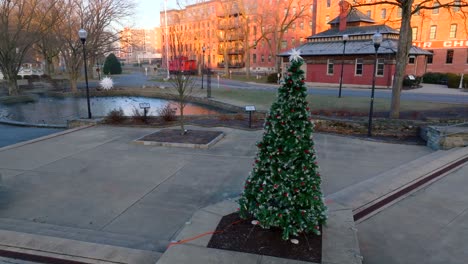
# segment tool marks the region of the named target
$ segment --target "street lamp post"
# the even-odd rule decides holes
[[[79,37],[82,43],[83,49],[84,69],[85,73],[86,91],[87,100],[88,114],[88,118],[90,119],[92,118],[90,105],[89,90],[88,80],[87,71],[87,66],[86,53],[85,44],[87,36],[87,31],[83,29],[80,29],[78,32]]]
[[[202,59],[202,71],[201,69],[202,77],[202,84],[201,89],[203,89],[204,83],[204,59],[206,48],[205,46],[202,46],[202,54],[203,52]]]
[[[368,137],[372,137],[372,123],[373,109],[374,99],[375,85],[377,69],[377,58],[378,54],[377,53],[380,46],[382,42],[383,38],[381,34],[377,32],[372,37],[372,41],[374,45],[375,51],[374,69],[373,73],[372,84],[371,96],[370,107],[369,115],[368,130]]]
[[[346,34],[342,36],[343,44],[343,53],[341,67],[340,85],[339,86],[339,96],[337,97],[341,98],[342,86],[343,80],[344,62],[344,58],[346,46],[347,41],[349,40],[349,36]]]

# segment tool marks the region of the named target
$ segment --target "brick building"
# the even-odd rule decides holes
[[[245,57],[247,53],[250,58],[249,62],[251,71],[266,72],[273,72],[275,68],[276,55],[270,47],[278,44],[271,40],[269,44],[265,39],[256,42],[255,40],[260,38],[262,31],[270,25],[260,25],[246,21],[255,15],[249,7],[255,6],[257,12],[260,5],[257,0],[238,1],[234,0],[212,0],[186,6],[183,10],[167,10],[168,59],[171,60],[179,56],[184,56],[192,60],[196,60],[200,67],[204,54],[204,64],[208,67],[222,69],[228,64],[229,69],[245,70]],[[281,42],[281,51],[285,51],[305,42],[305,38],[311,34],[312,23],[310,19],[313,10],[312,5],[303,6],[307,11],[307,18],[297,20],[285,34]],[[160,12],[163,40],[162,46],[163,57],[166,57],[165,41],[165,11]],[[296,12],[295,6],[290,12]],[[274,7],[278,10],[284,10],[279,7]],[[281,0],[280,5],[285,3]],[[311,4],[312,0],[308,0]]]
[[[251,0],[238,1],[234,0],[210,0],[188,6],[181,10],[168,10],[169,59],[181,55],[196,60],[200,66],[203,54],[202,47],[205,45],[204,62],[208,67],[221,69],[226,61],[230,68],[245,69],[245,56],[249,56],[250,69],[254,71],[273,72],[275,65],[275,55],[271,48],[265,40],[261,40],[252,45],[262,32],[262,28],[269,25],[260,25],[244,20],[256,15],[242,6],[235,6],[241,4],[260,4],[283,5],[289,1],[263,0],[259,1]],[[423,71],[436,72],[447,72],[462,73],[468,71],[468,36],[465,18],[460,8],[440,8],[432,10],[422,10],[412,17],[413,39],[413,45],[433,53],[433,56],[409,56],[408,61],[408,74],[421,75]],[[306,9],[307,13],[305,17],[296,21],[285,34],[281,40],[281,52],[303,44],[309,36],[328,30],[332,19],[338,16],[340,11],[338,0],[309,0],[304,2],[297,1],[292,4],[297,6],[293,10]],[[397,30],[400,26],[401,10],[392,5],[386,4],[373,5],[356,8],[370,18],[378,25],[385,25]],[[164,11],[160,13],[163,38],[165,33]],[[164,58],[166,54],[163,41],[162,52]],[[282,13],[282,7],[278,6],[277,11]],[[425,70],[420,66],[425,65]]]
[[[399,31],[385,25],[376,25],[375,21],[358,10],[353,8],[329,22],[331,28],[307,38],[307,43],[297,47],[305,61],[305,76],[307,82],[336,84],[340,82],[341,72],[343,70],[343,84],[350,86],[367,86],[371,84],[373,77],[375,58],[375,48],[371,37],[378,31],[382,36],[383,40],[378,49],[377,56],[376,86],[387,88],[391,87],[395,70],[396,59],[395,61],[398,44]],[[422,64],[416,64],[406,70],[408,74],[422,75],[426,71],[425,58],[432,54],[413,45],[409,53],[417,62],[421,60]],[[287,63],[288,52],[281,55],[287,57],[283,60]],[[348,37],[345,43],[344,36]],[[286,64],[283,69],[287,68]]]
[[[124,28],[120,33],[119,39],[120,39],[118,46],[118,51],[116,55],[122,62],[133,63],[161,64],[161,49],[162,45],[161,40],[161,32],[160,28],[146,29],[142,29]]]
[[[462,11],[467,8],[453,7],[451,8],[439,8],[431,10],[422,9],[416,14],[412,16],[411,26],[412,26],[413,45],[433,53],[433,56],[427,56],[427,72],[443,72],[464,73],[468,73],[468,28],[466,24],[466,15]],[[400,28],[401,9],[389,4],[377,4],[379,5],[358,7],[357,9],[374,20],[378,24],[384,24],[396,29]],[[317,10],[316,21],[317,27],[316,32],[325,31],[328,27],[327,23],[333,18],[339,15],[339,1],[328,1],[313,0]],[[412,73],[416,75],[421,75],[416,70],[418,66],[424,64],[423,57],[418,60],[411,56],[408,59],[408,73]],[[432,1],[431,5],[437,6],[437,1]],[[416,4],[422,0],[415,0]]]

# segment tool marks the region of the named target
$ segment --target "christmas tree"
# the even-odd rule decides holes
[[[264,134],[262,140],[257,144],[258,150],[253,169],[245,183],[245,189],[239,201],[241,217],[246,218],[252,216],[259,221],[259,225],[264,228],[277,227],[283,229],[282,238],[286,240],[292,235],[296,236],[303,232],[313,232],[320,236],[320,225],[326,221],[326,211],[320,186],[321,182],[312,138],[313,128],[306,99],[307,89],[304,83],[304,73],[300,68],[303,63],[298,51],[293,50],[290,57],[290,66],[284,79],[285,83],[279,89],[277,100],[272,105],[264,126]]]

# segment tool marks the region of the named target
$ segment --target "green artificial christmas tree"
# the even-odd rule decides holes
[[[321,180],[316,159],[312,137],[313,127],[306,99],[307,89],[304,83],[304,73],[300,68],[303,63],[298,51],[293,50],[290,57],[290,66],[284,79],[285,83],[279,89],[277,100],[272,105],[265,122],[263,139],[257,144],[258,150],[253,169],[245,183],[245,189],[239,201],[241,217],[245,218],[253,216],[263,228],[278,227],[283,230],[282,237],[285,241],[292,235],[297,237],[299,233],[311,231],[318,235],[320,234],[320,225],[326,221],[326,208],[321,190]]]

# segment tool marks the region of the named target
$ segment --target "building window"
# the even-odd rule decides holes
[[[377,59],[377,67],[376,76],[384,76],[384,59],[380,58],[381,59]]]
[[[302,21],[300,24],[300,29],[303,30],[304,28],[304,24]]]
[[[466,51],[467,53],[466,62],[468,65],[468,49]]]
[[[449,37],[452,38],[456,38],[457,28],[457,24],[451,24],[450,29]]]
[[[331,5],[331,0],[327,0],[326,2],[326,6],[328,9]]]
[[[272,57],[270,53],[268,56],[268,62],[271,62]]]
[[[292,29],[295,29],[296,27],[296,23],[292,23],[292,26],[291,24]]]
[[[366,13],[367,16],[370,17],[371,17],[371,10],[367,10]]]
[[[438,14],[439,12],[439,8],[440,4],[438,2],[434,2],[433,5],[432,14]]]
[[[402,17],[402,8],[398,7],[397,10],[397,17],[400,18]]]
[[[328,59],[327,62],[327,75],[333,75],[334,73],[334,60],[332,59]]]
[[[427,56],[427,64],[432,64],[433,62],[433,55],[434,51],[433,50],[429,50],[427,51],[432,53],[432,54]]]
[[[454,51],[455,50],[449,49],[451,50],[447,50],[446,59],[446,64],[451,64],[453,63]]]
[[[355,66],[355,75],[360,75],[358,76],[362,75],[363,71],[363,59],[356,59]]]
[[[386,17],[386,10],[384,7],[381,11],[381,19],[385,19]]]
[[[432,40],[436,38],[436,36],[437,26],[434,25],[430,27],[430,31],[429,38],[430,39]]]
[[[284,49],[287,47],[287,40],[282,40],[281,44],[281,48]]]
[[[410,56],[408,62],[408,64],[414,64],[415,62],[415,56]]]
[[[253,59],[253,63],[257,63],[257,55],[255,54],[253,54],[252,61]]]
[[[456,12],[460,11],[460,4],[461,6],[460,0],[455,0],[454,2],[453,11]]]
[[[327,25],[330,20],[330,16],[328,15],[326,15],[325,20],[326,24],[327,22]]]
[[[417,27],[413,27],[412,30],[412,39],[413,41],[417,39],[418,28]]]
[[[291,43],[292,46],[294,47],[296,43],[296,39],[294,38],[292,38]]]
[[[309,27],[312,28],[313,26],[313,25],[312,21],[309,21]]]
[[[261,62],[264,63],[265,59],[263,53],[261,56]]]

